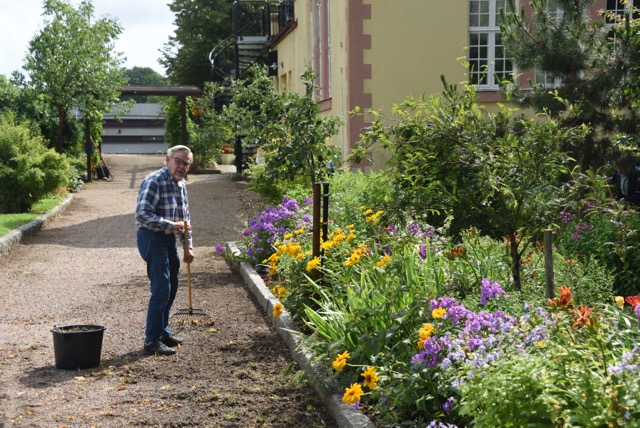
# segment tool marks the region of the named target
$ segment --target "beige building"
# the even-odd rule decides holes
[[[495,76],[508,76],[515,72],[522,75],[522,82],[540,77],[531,71],[519,70],[506,56],[500,40],[500,9],[508,6],[508,0],[284,0],[271,13],[272,34],[266,46],[274,62],[269,64],[278,90],[303,92],[303,85],[299,77],[309,64],[317,74],[317,97],[322,113],[340,117],[345,125],[331,143],[341,147],[344,159],[358,140],[361,130],[368,125],[368,117],[363,112],[373,109],[389,113],[392,106],[410,96],[438,94],[443,90],[441,75],[451,84],[468,80],[477,85],[480,101],[489,106],[501,100]],[[596,0],[591,10],[595,18],[602,9],[620,11],[630,7],[620,0]],[[379,153],[373,162],[377,167],[385,163],[384,155]],[[518,0],[526,14],[529,1]],[[349,114],[358,108],[362,114]]]

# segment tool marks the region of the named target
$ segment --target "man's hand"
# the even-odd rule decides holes
[[[186,248],[184,254],[184,262],[189,263],[190,263],[194,260],[195,256],[192,248]]]

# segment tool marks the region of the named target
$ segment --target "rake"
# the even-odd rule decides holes
[[[179,323],[183,324],[190,319],[192,324],[199,324],[199,320],[210,318],[202,309],[193,309],[192,296],[192,285],[190,264],[188,261],[187,266],[187,277],[188,299],[188,308],[177,310],[173,316],[180,319]],[[186,254],[188,247],[188,234],[187,221],[184,221],[184,249]]]

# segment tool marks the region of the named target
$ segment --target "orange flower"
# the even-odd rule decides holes
[[[573,306],[573,299],[571,289],[565,286],[563,286],[558,289],[561,295],[559,299],[551,299],[549,302],[550,305],[556,307],[566,307]]]
[[[453,259],[463,256],[465,253],[466,252],[463,246],[459,245],[458,244],[450,253],[450,257]]]
[[[571,314],[577,319],[572,326],[572,328],[583,325],[590,325],[591,321],[590,316],[594,309],[588,307],[581,303],[580,309],[572,309]]]
[[[629,296],[625,297],[625,301],[633,307],[634,307],[638,304],[640,304],[640,295],[635,295],[637,296]]]

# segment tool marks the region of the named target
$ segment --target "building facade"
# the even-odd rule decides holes
[[[441,75],[450,83],[469,81],[477,85],[479,101],[490,108],[502,100],[499,94],[496,76],[506,76],[516,72],[522,84],[535,77],[535,71],[518,69],[505,52],[500,39],[500,8],[508,8],[509,0],[284,0],[290,7],[293,18],[282,33],[276,35],[268,46],[270,52],[277,52],[277,67],[273,73],[277,90],[304,92],[303,85],[299,77],[309,64],[317,75],[317,97],[322,113],[341,117],[345,125],[331,143],[339,146],[345,158],[369,122],[366,112],[371,108],[389,114],[392,106],[408,97],[442,93]],[[621,11],[631,6],[620,0],[596,0],[591,8],[592,17],[598,17],[601,10]],[[374,165],[383,165],[386,161],[384,153],[374,153]],[[527,14],[528,0],[516,2]],[[350,114],[358,109],[360,114]]]

